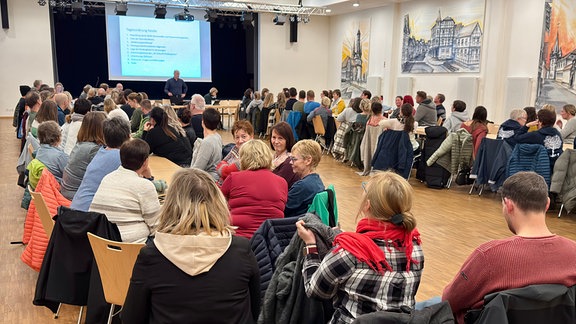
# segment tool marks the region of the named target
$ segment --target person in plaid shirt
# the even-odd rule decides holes
[[[298,234],[306,244],[304,251],[306,255],[303,268],[306,294],[311,297],[333,300],[335,311],[330,323],[352,323],[355,318],[363,314],[379,311],[398,311],[403,306],[414,308],[415,296],[419,285],[424,264],[424,256],[421,247],[420,235],[416,228],[416,221],[410,210],[412,206],[413,190],[406,180],[392,172],[382,172],[373,177],[368,184],[360,206],[360,212],[364,217],[358,223],[356,232],[343,232],[334,239],[334,248],[320,261],[315,244],[315,237],[303,221],[297,222]]]

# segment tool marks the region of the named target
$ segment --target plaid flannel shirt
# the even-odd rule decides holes
[[[419,285],[424,264],[424,256],[421,247],[414,241],[411,267],[409,272],[405,271],[407,260],[403,249],[396,249],[392,243],[379,240],[375,240],[376,244],[384,251],[386,259],[394,271],[381,274],[369,268],[367,264],[359,262],[352,254],[343,249],[333,254],[334,247],[321,261],[318,254],[310,254],[306,256],[302,272],[305,282],[305,289],[308,296],[326,299],[333,299],[335,311],[330,323],[352,323],[355,318],[363,314],[379,311],[392,310],[398,310],[402,306],[414,307],[416,293]]]

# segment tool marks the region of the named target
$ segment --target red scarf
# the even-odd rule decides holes
[[[404,247],[407,260],[406,271],[410,271],[411,262],[418,263],[412,259],[413,245],[413,238],[419,244],[421,243],[419,231],[415,229],[409,232],[402,226],[398,226],[388,222],[372,219],[364,218],[359,221],[356,232],[344,232],[336,236],[333,244],[338,247],[333,251],[335,253],[342,249],[346,250],[356,257],[361,262],[365,263],[372,269],[380,273],[384,273],[383,264],[386,271],[393,271],[389,263],[388,263],[382,250],[373,240],[377,239],[393,241],[395,248]]]

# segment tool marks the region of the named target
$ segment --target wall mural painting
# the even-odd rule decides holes
[[[540,59],[538,71],[538,88],[536,102],[536,106],[539,108],[546,104],[553,104],[556,108],[558,113],[566,103],[576,104],[576,1],[572,0],[551,0],[545,3],[543,31],[540,52]]]
[[[405,13],[403,23],[403,42],[401,62],[401,69],[403,73],[443,73],[480,72],[480,67],[484,28],[484,24],[485,0],[467,0],[440,7],[435,10],[424,8]]]
[[[340,88],[342,92],[342,97],[347,99],[357,95],[366,88],[368,72],[369,50],[370,28],[370,19],[365,19],[351,23],[344,36],[342,47],[341,74],[341,84]]]

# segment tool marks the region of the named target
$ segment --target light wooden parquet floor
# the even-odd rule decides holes
[[[421,300],[440,295],[444,286],[451,280],[461,265],[474,248],[485,241],[511,236],[502,217],[500,200],[495,194],[485,193],[480,197],[476,195],[468,195],[469,186],[459,187],[455,185],[450,190],[434,190],[426,187],[413,177],[409,180],[415,190],[413,212],[417,219],[422,238],[425,257],[425,267],[417,299]],[[49,309],[32,305],[37,273],[20,261],[23,245],[10,245],[10,241],[21,241],[25,212],[20,206],[23,189],[16,185],[17,175],[15,169],[19,148],[19,142],[15,137],[11,119],[0,119],[0,189],[1,200],[0,209],[0,323],[75,323],[79,307],[63,305],[59,319],[53,320]],[[343,165],[328,156],[324,156],[318,170],[325,184],[334,184],[337,192],[340,223],[344,230],[351,231],[355,229],[357,208],[362,193],[361,182],[368,179],[356,174],[354,169]],[[548,213],[547,221],[552,232],[576,240],[576,217],[572,215],[556,217],[557,211]],[[228,132],[222,132],[224,142],[231,142],[232,138]]]

